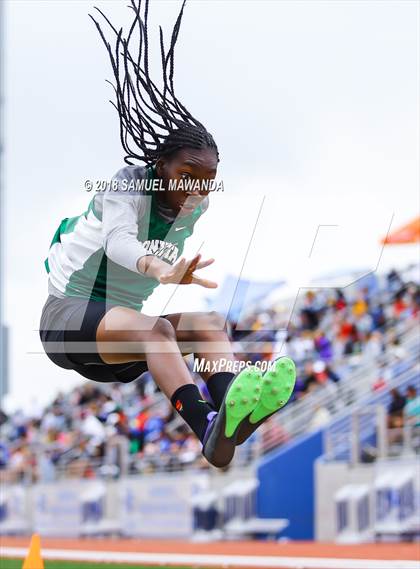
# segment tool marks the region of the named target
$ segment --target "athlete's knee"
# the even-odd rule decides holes
[[[221,314],[215,311],[211,311],[205,315],[205,320],[206,324],[208,324],[207,328],[212,331],[221,332],[226,332],[227,327],[226,324],[226,317]]]
[[[167,319],[163,318],[158,318],[154,326],[153,327],[151,335],[156,338],[167,340],[176,340],[176,334],[175,330],[173,326]]]
[[[200,337],[202,339],[215,339],[225,337],[227,333],[225,317],[216,311],[212,311],[207,313],[203,313],[198,316],[198,320],[195,324],[195,335]]]

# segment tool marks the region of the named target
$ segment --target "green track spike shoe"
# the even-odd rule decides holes
[[[287,357],[281,357],[275,361],[275,366],[267,371],[262,377],[261,392],[260,400],[247,419],[241,422],[241,426],[237,435],[237,446],[246,441],[255,430],[266,420],[272,415],[285,406],[292,394],[294,389],[296,378],[296,369],[293,360]]]
[[[262,390],[262,375],[260,370],[254,366],[243,370],[232,380],[227,390],[219,412],[214,414],[209,420],[209,424],[203,439],[203,454],[210,463],[217,467],[227,466],[231,461],[234,455],[239,429],[246,418],[258,407]]]

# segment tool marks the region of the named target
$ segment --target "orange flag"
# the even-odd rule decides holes
[[[382,239],[382,244],[403,244],[416,243],[420,241],[420,217],[417,217],[409,223],[405,224],[404,226],[400,227],[389,234],[386,238]]]
[[[41,556],[41,543],[39,534],[34,534],[31,539],[31,541],[28,554],[24,562],[22,569],[44,569],[44,563]]]

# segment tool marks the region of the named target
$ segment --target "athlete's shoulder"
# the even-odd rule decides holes
[[[147,202],[144,191],[141,189],[137,192],[136,184],[132,187],[133,183],[147,179],[147,170],[144,166],[131,165],[127,165],[116,172],[112,179],[111,191],[97,193],[94,197],[94,210],[97,218],[102,221],[105,209],[109,212],[108,218],[113,218],[117,219],[119,215],[125,215],[122,211],[122,209],[126,211],[127,207],[132,208],[137,212],[138,217],[142,217],[147,209]]]

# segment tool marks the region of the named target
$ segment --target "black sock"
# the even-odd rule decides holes
[[[222,404],[227,389],[235,374],[230,372],[219,372],[212,375],[207,381],[207,388],[209,392],[215,406],[218,411]]]
[[[185,384],[175,391],[171,398],[171,402],[174,407],[195,433],[201,442],[202,442],[208,423],[208,414],[214,411],[208,402],[203,399],[203,397],[198,388],[195,384]]]

